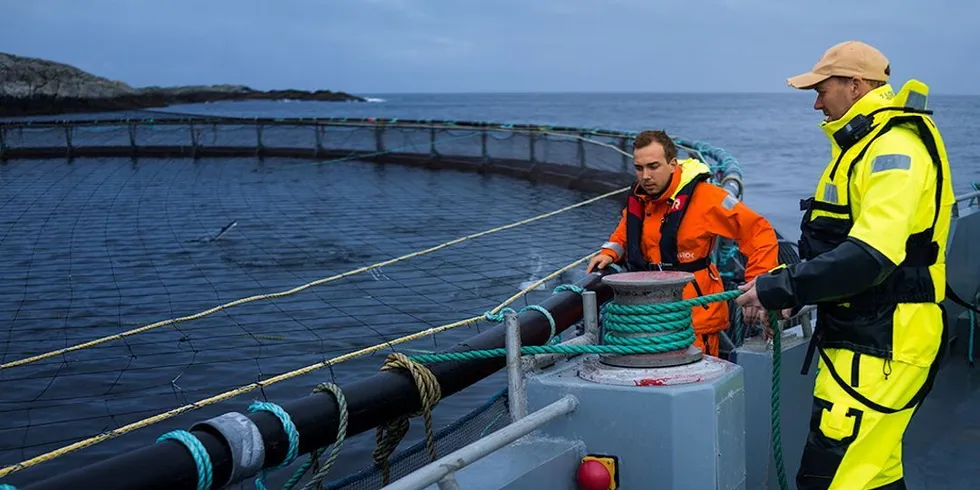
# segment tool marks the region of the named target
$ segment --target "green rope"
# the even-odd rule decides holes
[[[307,490],[314,487],[318,490],[322,490],[322,481],[339,456],[340,449],[344,442],[346,436],[348,420],[348,415],[346,399],[340,387],[332,383],[321,383],[314,388],[313,393],[329,392],[333,395],[338,405],[339,425],[337,435],[329,456],[322,468],[316,468],[319,464],[319,459],[326,450],[326,445],[312,452],[308,461],[304,463],[284,485],[282,490],[291,490],[296,486],[311,467],[315,470],[311,480],[302,489]]]
[[[540,346],[521,346],[521,355],[550,354],[617,354],[622,355],[662,353],[686,348],[694,343],[695,336],[691,322],[691,308],[701,306],[718,301],[727,301],[743,294],[739,289],[669,303],[640,305],[628,305],[611,302],[603,306],[605,333],[602,345],[556,345],[549,342],[556,337],[554,324],[550,314],[546,314],[551,324],[551,333],[548,345]],[[415,362],[426,363],[462,361],[506,356],[506,348],[452,352],[418,355],[409,358]],[[486,312],[485,318],[496,321],[502,321],[504,312],[516,311],[506,308],[497,314]],[[577,292],[577,286],[562,285],[555,288],[555,292],[570,290]],[[622,334],[651,333],[657,334],[645,338],[627,337]],[[543,308],[532,305],[521,310],[533,309],[542,312]]]
[[[781,345],[782,332],[777,329],[779,318],[777,312],[769,312],[769,322],[773,329],[772,385],[771,390],[771,439],[779,486],[781,490],[789,490],[783,460],[781,438],[780,401]]]
[[[646,354],[651,352],[649,346],[610,345],[547,345],[545,346],[522,346],[520,350],[522,355],[554,354],[617,354],[621,355]],[[477,350],[411,356],[411,360],[422,364],[429,363],[487,359],[506,356],[506,349],[500,347],[499,349]]]

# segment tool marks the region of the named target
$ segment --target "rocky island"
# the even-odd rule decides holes
[[[206,85],[163,87],[156,86],[135,88],[123,82],[100,77],[66,64],[41,59],[18,56],[0,52],[0,117],[13,117],[81,112],[97,112],[140,109],[178,104],[262,99],[267,100],[281,100],[352,101],[365,102],[364,98],[342,92],[289,90],[260,91],[241,85]]]

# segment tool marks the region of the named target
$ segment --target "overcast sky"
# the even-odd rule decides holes
[[[895,85],[913,77],[930,84],[933,93],[980,93],[980,27],[980,3],[971,0],[893,1],[661,0],[187,0],[0,0],[0,51],[55,60],[136,86],[225,83],[245,84],[261,89],[281,88],[328,89],[364,94],[403,92],[515,92],[581,91],[592,92],[786,92],[785,78],[809,69],[828,46],[843,40],[860,39],[881,49],[890,58]]]

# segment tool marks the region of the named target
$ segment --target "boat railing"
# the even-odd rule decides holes
[[[972,192],[966,193],[956,197],[953,209],[953,216],[958,218],[960,211],[959,206],[961,202],[967,201],[966,208],[971,209],[980,207],[980,182],[974,182],[972,185],[975,190]]]

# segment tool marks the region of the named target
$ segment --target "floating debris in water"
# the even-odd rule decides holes
[[[237,226],[237,220],[227,225],[220,230],[216,236],[208,241],[214,241],[220,238],[230,230],[236,226]]]
[[[223,236],[229,231],[237,225],[237,220],[235,220],[221,228],[218,233],[213,236],[205,236],[192,241],[207,243],[217,240]]]

